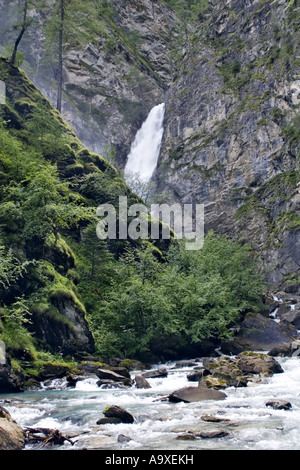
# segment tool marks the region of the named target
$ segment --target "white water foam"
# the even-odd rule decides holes
[[[262,450],[266,449],[300,450],[299,440],[300,424],[300,365],[299,358],[278,358],[285,372],[266,379],[266,383],[238,388],[231,387],[225,390],[227,397],[224,401],[210,401],[191,403],[174,403],[159,400],[169,393],[184,386],[197,386],[197,383],[189,382],[186,377],[192,368],[173,369],[172,363],[165,365],[168,370],[168,377],[164,378],[148,379],[152,389],[138,389],[133,386],[126,390],[116,389],[99,389],[96,384],[96,379],[92,378],[77,383],[76,389],[24,393],[22,403],[12,403],[7,406],[13,417],[23,425],[56,428],[67,434],[79,434],[73,449],[87,448],[92,449],[201,449]],[[107,405],[116,404],[128,410],[136,419],[133,424],[116,424],[97,425],[96,421],[103,416],[103,411]],[[223,428],[230,431],[230,436],[221,439],[182,441],[176,439],[178,434],[190,431],[196,432]],[[293,407],[289,410],[275,410],[265,405],[267,401],[274,398],[288,400]],[[206,423],[200,419],[203,414],[210,414],[230,420],[229,424]],[[126,443],[118,443],[118,437],[121,433],[132,439]],[[66,442],[62,448],[70,448],[70,444]]]

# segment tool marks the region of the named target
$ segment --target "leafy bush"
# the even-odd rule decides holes
[[[179,338],[186,337],[188,341],[196,342],[206,339],[224,339],[230,337],[230,328],[238,323],[246,312],[258,310],[261,306],[261,297],[262,283],[249,247],[240,245],[225,238],[208,234],[203,249],[196,252],[185,251],[184,245],[178,244],[170,250],[168,262],[163,264],[155,259],[150,248],[137,251],[129,250],[119,263],[118,270],[110,287],[106,291],[104,298],[90,316],[90,320],[96,339],[99,354],[114,354],[129,356],[148,350],[152,341],[159,337],[177,336]]]

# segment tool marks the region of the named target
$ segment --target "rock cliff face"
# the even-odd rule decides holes
[[[144,1],[134,0],[129,2],[113,0],[109,2],[112,13],[102,13],[92,19],[98,22],[98,33],[93,32],[94,37],[79,48],[68,44],[66,48],[64,60],[64,77],[63,116],[72,127],[81,141],[94,151],[101,154],[106,153],[108,148],[116,153],[118,162],[122,168],[136,133],[152,107],[164,100],[165,91],[169,87],[171,78],[171,63],[169,59],[172,42],[177,33],[177,21],[173,11],[165,4],[159,0]],[[26,61],[23,66],[28,75],[52,103],[56,104],[55,66],[46,55],[46,43],[45,26],[47,18],[38,9],[30,13],[34,18],[34,22],[22,42],[19,50],[25,53]],[[17,2],[0,0],[0,10],[7,12],[0,21],[0,44],[3,45],[15,39],[15,33],[11,32],[9,25],[13,23],[17,16]]]
[[[299,45],[299,2],[295,2],[294,8],[287,8],[287,1],[274,2],[251,0],[228,0],[224,2],[211,0],[210,7],[202,17],[199,25],[188,43],[175,80],[170,88],[167,102],[164,140],[156,174],[158,189],[171,191],[174,199],[183,203],[205,203],[205,230],[212,230],[251,242],[260,255],[267,279],[273,285],[283,285],[288,280],[295,278],[300,266],[300,252],[299,135],[299,109],[292,88],[300,69],[297,59],[297,49]]]
[[[209,0],[208,7],[193,27],[184,45],[179,46],[180,26],[175,13],[163,0],[112,1],[113,15],[102,15],[99,19],[103,31],[81,48],[69,46],[66,50],[64,64],[64,92],[63,115],[83,142],[94,151],[106,154],[108,147],[116,153],[116,163],[122,168],[136,132],[152,107],[166,100],[165,135],[155,177],[157,192],[170,191],[173,199],[182,203],[205,203],[205,227],[251,243],[259,254],[266,277],[272,287],[297,291],[299,286],[300,250],[299,138],[300,134],[299,97],[293,89],[299,75],[299,0],[295,0],[290,8],[288,0]],[[54,82],[55,70],[45,60],[45,19],[37,9],[33,14],[37,21],[22,45],[27,61],[24,66],[30,77],[54,104],[56,97]],[[15,16],[16,2],[0,0],[0,7],[11,21]],[[3,17],[0,21],[0,42],[4,44],[13,37],[3,30]]]

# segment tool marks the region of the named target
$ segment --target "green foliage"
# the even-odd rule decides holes
[[[33,360],[36,356],[36,351],[33,339],[26,326],[30,321],[30,314],[28,302],[25,298],[19,298],[11,305],[2,310],[0,318],[0,339],[5,342],[7,350],[10,354],[18,356],[25,356]]]
[[[16,280],[22,273],[22,267],[17,259],[13,254],[11,249],[6,250],[4,245],[0,245],[0,285],[4,288],[8,288],[10,284]]]
[[[245,312],[258,310],[261,306],[260,293],[263,285],[255,267],[255,261],[248,247],[239,245],[224,238],[210,234],[206,239],[203,249],[197,252],[185,251],[184,245],[178,244],[170,250],[168,263],[162,264],[155,259],[150,246],[144,250],[128,251],[119,264],[114,280],[90,318],[97,344],[98,352],[128,356],[149,350],[152,341],[159,337],[174,335],[179,338],[183,335],[190,341],[196,342],[205,338],[224,339],[230,336],[229,328],[237,324]]]

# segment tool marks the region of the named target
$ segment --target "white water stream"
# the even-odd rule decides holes
[[[138,174],[142,182],[148,182],[150,179],[156,167],[161,145],[164,130],[163,125],[165,110],[165,104],[161,103],[153,108],[137,134],[130,151],[125,169],[125,175]]]
[[[79,434],[73,447],[68,441],[58,449],[65,450],[95,449],[112,450],[290,450],[300,450],[300,358],[278,358],[285,372],[275,375],[266,382],[242,388],[229,388],[224,390],[228,398],[222,401],[206,401],[195,403],[173,403],[156,400],[184,386],[197,386],[197,383],[189,382],[186,377],[192,368],[174,368],[174,364],[167,364],[168,374],[167,378],[148,379],[152,389],[138,389],[134,386],[125,390],[115,389],[102,389],[97,386],[97,378],[92,377],[77,383],[76,389],[66,389],[64,382],[57,381],[52,384],[57,390],[44,390],[29,392],[15,396],[9,395],[0,395],[1,404],[10,412],[13,418],[23,426],[46,427],[58,429],[65,435]],[[104,417],[102,412],[107,405],[119,405],[132,413],[135,418],[134,424],[116,424],[96,425],[97,419]],[[230,433],[227,437],[211,439],[199,439],[192,441],[177,440],[177,435],[187,431],[210,431],[222,428]],[[265,405],[270,398],[277,398],[290,401],[292,408],[288,410],[275,410]],[[228,419],[222,423],[206,422],[200,419],[205,413]],[[132,440],[125,443],[118,443],[119,434],[127,435]]]

